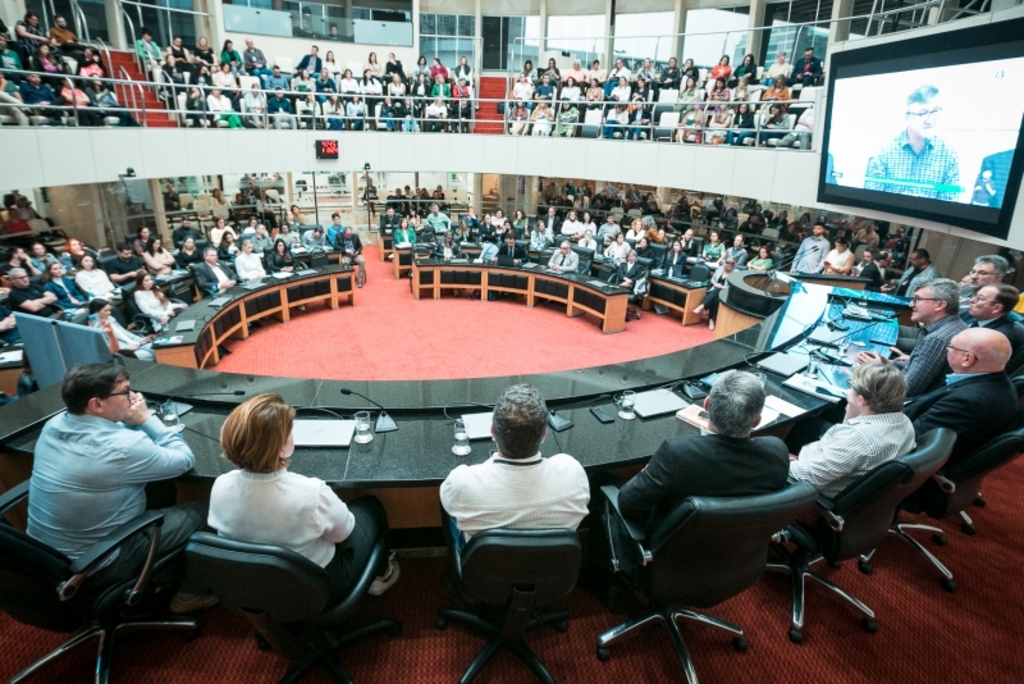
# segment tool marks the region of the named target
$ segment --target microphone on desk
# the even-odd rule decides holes
[[[364,399],[380,409],[380,413],[375,424],[375,433],[384,433],[397,431],[398,427],[395,421],[390,416],[382,405],[363,394],[359,393],[347,388],[342,388],[340,391],[344,396],[355,395]]]
[[[247,392],[243,390],[236,390],[232,391],[203,392],[191,393],[181,393],[172,395],[170,398],[187,398],[213,396],[223,396],[227,395],[236,396],[244,396]]]

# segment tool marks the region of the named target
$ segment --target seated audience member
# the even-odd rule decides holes
[[[664,271],[667,278],[686,278],[689,271],[688,262],[687,260],[688,256],[684,249],[683,244],[679,239],[672,242],[668,252],[665,256],[661,267]]]
[[[107,344],[111,354],[127,356],[147,361],[153,361],[155,357],[152,347],[152,337],[147,336],[143,337],[128,331],[121,324],[112,314],[112,307],[106,300],[94,299],[89,304],[89,327],[103,331],[107,340]]]
[[[446,261],[453,259],[462,257],[461,246],[455,241],[455,237],[453,233],[445,233],[435,251],[435,255],[439,256]]]
[[[941,277],[936,267],[931,263],[929,252],[922,248],[913,251],[909,256],[910,267],[906,269],[899,280],[882,287],[882,291],[894,294],[903,297],[909,297],[925,283]]]
[[[276,239],[283,240],[290,249],[297,247],[302,247],[301,238],[297,231],[292,231],[288,222],[284,222],[278,231]]]
[[[608,214],[607,218],[605,223],[601,225],[597,232],[596,239],[601,246],[606,247],[615,242],[618,236],[622,233],[621,228],[616,222],[615,214]]]
[[[694,309],[694,313],[700,315],[707,311],[709,319],[709,329],[714,330],[722,291],[728,286],[728,277],[735,268],[735,260],[731,257],[726,257],[723,262],[714,273],[708,285],[705,297],[701,305]]]
[[[415,230],[410,224],[408,219],[403,217],[398,221],[398,226],[394,231],[393,244],[397,246],[410,246],[417,241]]]
[[[18,268],[24,269],[30,276],[35,277],[42,275],[42,270],[37,268],[22,247],[12,247],[4,252],[4,262],[0,269],[0,275],[8,275],[11,270]]]
[[[210,245],[216,247],[220,246],[224,236],[230,234],[232,238],[237,240],[238,235],[234,228],[228,226],[224,218],[217,218],[214,226],[210,231]]]
[[[292,430],[296,411],[277,394],[261,394],[236,407],[221,427],[222,456],[239,468],[217,478],[211,491],[208,523],[220,536],[247,542],[282,546],[302,555],[326,570],[331,590],[331,603],[349,594],[362,573],[378,538],[391,545],[385,509],[375,497],[364,496],[346,504],[321,480],[289,472],[288,467],[295,448]],[[401,572],[392,551],[387,572],[375,578],[367,592],[377,597],[395,584]]]
[[[78,270],[75,275],[75,283],[80,291],[90,298],[98,298],[109,299],[116,286],[110,279],[107,273],[97,267],[96,260],[92,255],[85,254],[80,261]]]
[[[748,258],[748,254],[744,243],[746,238],[741,234],[737,234],[734,239],[733,246],[726,250],[725,254],[727,258],[729,257],[733,258],[737,267],[742,268],[746,266]]]
[[[567,240],[562,240],[557,251],[554,252],[548,262],[548,269],[558,272],[565,273],[575,273],[579,265],[579,257],[571,248],[571,243]]]
[[[20,341],[20,334],[17,329],[17,323],[12,311],[0,304],[0,340],[8,344],[12,344]]]
[[[68,410],[50,419],[43,428],[35,447],[30,486],[27,534],[74,559],[114,530],[142,514],[147,508],[146,484],[180,476],[194,466],[194,456],[179,432],[167,427],[149,411],[145,397],[130,389],[128,372],[116,363],[75,366],[66,374],[60,393]],[[158,560],[181,551],[190,535],[203,527],[208,503],[204,501],[193,501],[160,509],[164,519],[156,552]],[[145,563],[151,542],[147,532],[134,534],[107,563],[89,577],[84,587],[92,592],[138,576]],[[173,613],[189,612],[216,604],[216,599],[206,593],[200,576],[186,564],[179,588],[169,607]],[[152,583],[177,584],[179,577],[161,573],[153,577]]]
[[[201,250],[195,245],[195,239],[191,237],[187,237],[184,241],[175,257],[178,269],[186,270],[195,264],[202,262],[203,258]]]
[[[837,238],[835,241],[835,247],[829,251],[823,263],[824,267],[824,273],[828,274],[847,275],[851,274],[855,261],[854,253],[849,249],[849,243],[846,238]]]
[[[169,320],[188,307],[182,302],[171,302],[162,291],[158,288],[152,276],[148,273],[136,276],[136,287],[134,293],[135,303],[141,313],[151,318],[154,322],[154,328],[158,331],[162,330]]]
[[[139,257],[134,254],[132,247],[127,242],[118,246],[117,251],[117,259],[111,261],[106,264],[106,269],[111,281],[120,286],[134,279],[138,273],[147,271],[145,265]]]
[[[788,451],[784,442],[776,437],[750,437],[752,430],[759,424],[766,394],[759,380],[743,371],[728,371],[717,378],[703,405],[709,416],[706,434],[673,437],[663,442],[644,469],[621,487],[618,500],[623,515],[642,524],[650,533],[674,507],[690,496],[730,497],[759,495],[776,491],[787,487]]]
[[[118,119],[118,125],[125,127],[138,127],[138,123],[128,110],[117,99],[116,94],[101,81],[95,79],[86,91],[91,107],[95,108],[99,119],[110,117]]]
[[[12,286],[11,290],[8,294],[7,305],[13,311],[21,313],[51,318],[62,318],[63,312],[57,304],[57,296],[51,291],[46,291],[41,284],[32,283],[26,270],[22,268],[13,268],[8,273]]]
[[[857,358],[860,363],[877,362],[894,364],[905,373],[907,381],[907,397],[914,397],[924,394],[940,386],[949,367],[946,358],[946,348],[952,338],[967,327],[958,315],[959,287],[953,280],[939,278],[928,282],[916,290],[910,302],[912,323],[921,328],[921,340],[909,355],[892,346],[896,358],[892,361],[884,359],[874,352],[860,352]]]
[[[183,218],[179,227],[172,232],[172,241],[175,249],[180,249],[185,242],[186,238],[190,237],[194,240],[199,238],[199,235],[193,230],[190,219],[187,218]]]
[[[599,246],[597,241],[594,237],[594,232],[590,229],[585,229],[582,236],[577,244],[577,245],[582,248],[594,250],[597,253]]]
[[[58,263],[57,257],[47,251],[46,246],[39,242],[35,242],[31,245],[28,257],[33,268],[40,272],[45,273],[49,265]]]
[[[641,281],[645,281],[647,276],[647,268],[638,261],[638,253],[634,250],[630,249],[627,253],[625,259],[618,263],[616,273],[610,278],[611,282],[629,290],[634,294],[639,294],[636,289]]]
[[[440,205],[436,202],[430,203],[430,211],[425,220],[426,226],[436,234],[440,235],[451,230],[451,220],[448,215],[440,211]]]
[[[529,233],[529,251],[544,252],[553,242],[553,236],[548,234],[542,221],[537,221]]]
[[[792,64],[786,63],[786,53],[781,51],[776,55],[776,60],[763,74],[761,85],[768,87],[774,84],[775,80],[781,77],[784,81],[789,78],[792,70]]]
[[[252,241],[247,238],[242,241],[241,251],[235,259],[234,265],[239,278],[243,281],[257,281],[265,278],[267,274],[262,262],[260,255],[256,254],[254,250]]]
[[[973,266],[969,273],[961,280],[961,312],[963,313],[971,297],[985,286],[1001,284],[1009,269],[1009,263],[1006,258],[998,255],[984,255],[976,258]]]
[[[867,279],[870,281],[865,287],[866,291],[876,292],[880,291],[882,279],[880,270],[875,262],[877,251],[874,247],[869,247],[862,250],[862,263],[853,269],[852,274],[858,277]]]
[[[267,233],[265,224],[259,223],[255,227],[254,235],[247,236],[247,239],[251,241],[256,254],[264,254],[270,252],[273,248],[274,242]]]
[[[150,273],[154,275],[170,275],[177,265],[177,263],[174,256],[167,250],[163,248],[162,239],[158,237],[152,237],[147,243],[143,258]]]
[[[501,258],[503,257],[511,260],[512,265],[518,266],[528,261],[529,257],[526,249],[518,244],[512,231],[509,230],[504,233],[504,242],[499,248],[496,257]]]
[[[234,287],[237,283],[237,276],[230,266],[218,262],[217,251],[214,247],[208,247],[203,251],[204,262],[193,265],[193,270],[196,280],[196,284],[203,296],[216,296],[219,292]]]
[[[629,244],[625,240],[625,236],[620,232],[615,238],[615,240],[606,247],[603,253],[604,258],[611,261],[613,265],[617,267],[620,263],[624,261],[632,250]]]
[[[495,405],[491,433],[498,451],[483,463],[475,465],[459,465],[447,477],[439,489],[442,506],[448,520],[443,521],[442,529],[447,541],[460,547],[476,533],[494,528],[521,529],[577,528],[586,514],[590,496],[587,478],[582,466],[571,455],[560,453],[544,458],[539,448],[547,435],[547,409],[541,394],[531,385],[514,385],[504,391]]]
[[[301,238],[301,243],[303,247],[310,251],[317,250],[323,250],[327,245],[327,241],[322,227],[316,226],[313,230],[305,232]]]
[[[351,226],[347,226],[336,238],[333,246],[335,251],[341,252],[342,256],[342,263],[352,265],[357,271],[357,287],[362,288],[365,282],[366,277],[365,268],[365,260],[362,254],[363,247],[360,238],[352,230]]]
[[[290,101],[284,97],[284,91],[280,88],[275,88],[274,92],[274,96],[269,99],[267,103],[267,113],[275,129],[291,129],[295,128],[294,110]]]
[[[791,86],[800,84],[804,87],[815,85],[817,80],[823,73],[821,61],[814,56],[814,51],[813,47],[807,47],[804,52],[804,58],[795,64],[791,76],[786,83]]]
[[[969,320],[968,327],[981,327],[997,331],[1005,335],[1010,342],[1014,354],[1024,345],[1024,325],[1009,318],[1020,299],[1020,292],[1013,286],[1001,283],[980,288],[970,299],[970,303],[966,313]]]
[[[144,226],[139,229],[139,230],[136,236],[131,242],[133,253],[141,259],[143,259],[150,240],[153,236],[151,231],[148,227]]]
[[[957,439],[947,465],[953,464],[975,451],[986,442],[1013,427],[1019,405],[1016,392],[1005,371],[1006,364],[1012,354],[1009,340],[997,331],[979,327],[964,330],[955,335],[945,348],[947,362],[952,371],[945,379],[945,384],[932,391],[911,401],[904,409],[918,437],[935,428],[943,427],[957,432]]]
[[[790,460],[789,473],[792,480],[808,482],[817,488],[820,493],[829,497],[836,496],[858,478],[882,463],[904,456],[915,447],[915,435],[911,421],[902,413],[907,380],[897,368],[877,363],[867,363],[860,366],[853,372],[846,395],[847,402],[843,422],[831,427],[816,441],[803,446],[799,453],[799,460]]]
[[[272,272],[283,273],[294,273],[297,263],[292,255],[286,242],[279,237],[274,243],[272,251],[266,256],[267,264],[270,268]]]
[[[87,304],[87,297],[77,287],[73,279],[67,276],[62,265],[58,262],[54,262],[45,270],[40,281],[45,291],[54,294],[57,298],[56,305],[62,309],[68,310],[82,307]]]
[[[749,270],[766,271],[774,270],[774,261],[772,257],[772,251],[770,246],[762,244],[759,248],[757,257],[751,260],[748,264]]]

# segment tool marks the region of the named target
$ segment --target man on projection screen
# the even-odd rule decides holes
[[[906,127],[896,138],[881,148],[868,162],[864,189],[946,201],[957,201],[961,193],[958,155],[946,142],[936,136],[938,120],[943,110],[937,103],[938,89],[932,85],[924,85],[911,92],[906,101]]]

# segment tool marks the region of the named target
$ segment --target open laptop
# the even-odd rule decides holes
[[[809,364],[809,357],[805,354],[777,353],[757,362],[757,366],[762,369],[787,377],[791,376],[804,370]]]
[[[221,296],[213,299],[207,304],[211,307],[219,308],[229,303],[234,299],[230,296]]]
[[[293,425],[293,434],[295,447],[334,447],[347,448],[351,443],[355,429],[355,420],[294,420]]]
[[[690,405],[690,404],[669,389],[659,389],[637,393],[634,408],[635,413],[642,418],[654,417],[675,412]]]
[[[188,320],[178,321],[175,325],[175,332],[183,332],[194,331],[196,326],[196,320],[192,319],[193,320]]]
[[[505,255],[499,255],[496,260],[497,265],[504,267],[513,267],[517,264],[514,263],[515,260],[514,257],[509,256]]]

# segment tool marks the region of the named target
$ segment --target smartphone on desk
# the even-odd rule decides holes
[[[589,409],[596,419],[603,424],[606,424],[614,422],[613,416],[606,411],[604,407],[599,405]]]

